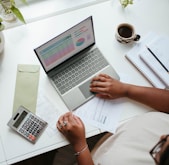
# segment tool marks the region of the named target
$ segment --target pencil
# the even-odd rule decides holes
[[[161,65],[169,74],[169,71],[160,60],[152,51],[149,47],[146,46],[148,50],[154,57]]]

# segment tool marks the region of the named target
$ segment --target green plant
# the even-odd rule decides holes
[[[121,4],[124,8],[128,6],[129,4],[133,4],[133,0],[119,0]]]
[[[17,19],[24,23],[25,23],[24,17],[23,16],[19,9],[17,8],[15,4],[15,0],[0,0],[0,4],[2,7],[6,15],[7,14],[13,13],[16,17]],[[5,27],[3,23],[3,18],[0,17],[0,31],[2,31]],[[24,3],[26,3],[26,0],[20,0]]]
[[[0,31],[4,30],[5,27],[2,23],[3,21],[1,17],[0,20]]]

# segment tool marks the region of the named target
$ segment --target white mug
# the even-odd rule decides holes
[[[135,42],[133,41],[138,41],[140,39],[140,35],[136,34],[133,26],[127,23],[123,23],[119,25],[118,25],[115,36],[118,42],[119,41],[121,43],[127,44],[128,43]]]

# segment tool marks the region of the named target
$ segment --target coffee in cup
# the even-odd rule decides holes
[[[124,44],[130,43],[136,41],[138,41],[140,39],[140,35],[136,34],[133,26],[127,23],[123,23],[119,25],[118,25],[115,36],[117,40],[121,43],[126,43]]]

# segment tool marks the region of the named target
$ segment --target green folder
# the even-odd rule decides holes
[[[17,67],[17,71],[15,89],[14,99],[13,108],[13,113],[15,113],[19,107],[20,106],[22,105],[23,106],[29,110],[34,113],[36,112],[36,105],[37,101],[38,89],[39,79],[40,69],[39,65],[27,65],[19,64]]]

